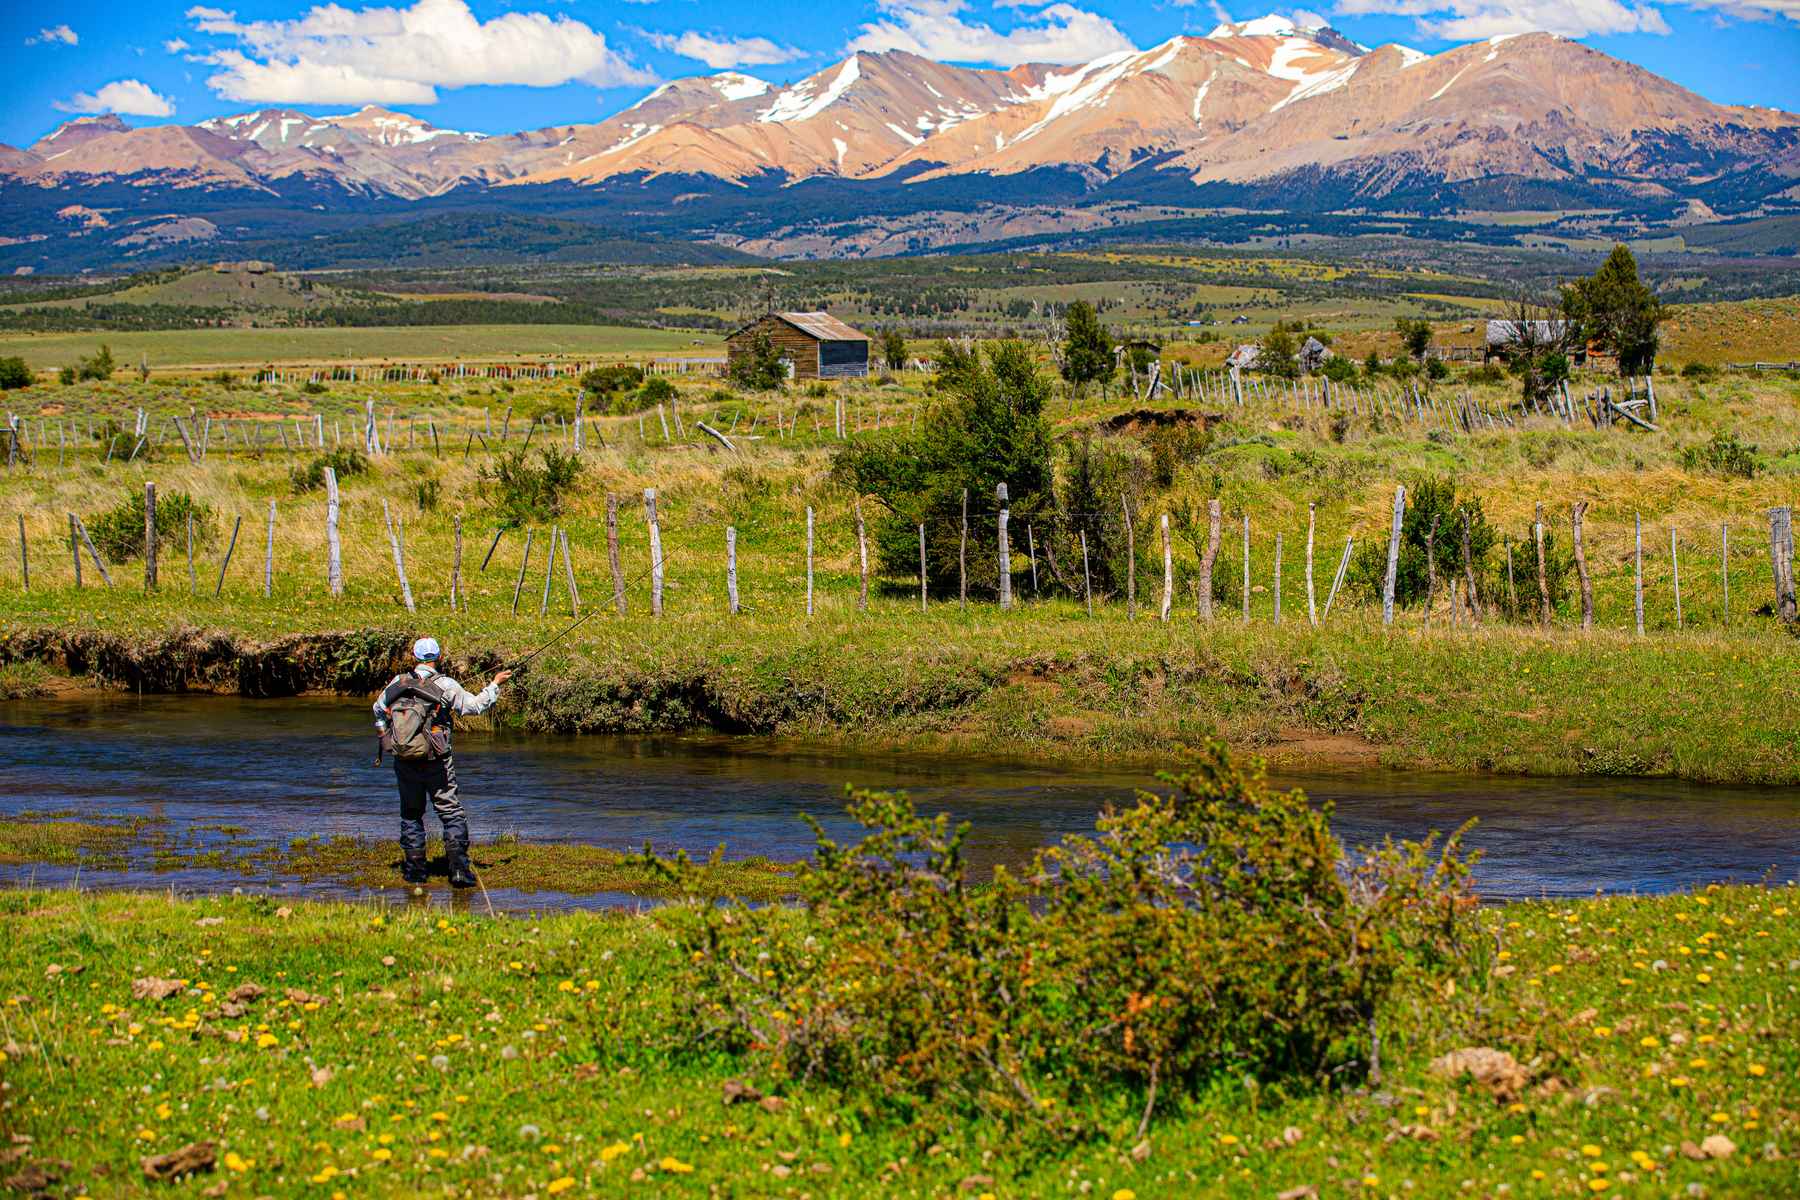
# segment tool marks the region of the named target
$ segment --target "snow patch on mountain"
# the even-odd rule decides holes
[[[860,76],[860,55],[851,55],[824,91],[814,95],[816,77],[807,79],[781,93],[769,108],[758,114],[757,120],[766,123],[779,123],[805,121],[819,114],[839,99]]]
[[[762,79],[735,72],[724,72],[710,77],[709,82],[722,98],[728,101],[737,101],[764,95],[771,89],[771,85]]]

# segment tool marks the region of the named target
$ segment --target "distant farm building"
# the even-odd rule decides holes
[[[1226,365],[1230,368],[1241,370],[1250,370],[1255,368],[1260,354],[1260,348],[1254,344],[1242,344],[1235,349],[1226,361]]]
[[[1542,347],[1561,342],[1569,335],[1569,322],[1554,320],[1535,320],[1520,322],[1504,319],[1492,319],[1487,322],[1483,355],[1484,362],[1496,357],[1506,357],[1515,347],[1525,344]],[[1585,361],[1587,351],[1585,345],[1572,348],[1571,356],[1577,364]]]
[[[752,353],[758,336],[766,336],[782,358],[790,364],[791,377],[798,380],[866,377],[869,373],[870,338],[844,322],[824,312],[768,313],[728,336],[727,340],[728,363],[734,364]]]
[[[1326,360],[1331,357],[1332,352],[1315,337],[1309,336],[1299,349],[1296,357],[1301,370],[1309,374],[1318,372],[1322,369]]]

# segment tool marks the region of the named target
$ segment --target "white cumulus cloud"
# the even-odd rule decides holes
[[[38,34],[23,39],[26,45],[63,45],[74,46],[79,44],[79,37],[68,24],[59,24],[52,27],[41,29]]]
[[[180,54],[192,48],[188,42],[180,38],[174,38],[163,41],[163,47],[166,52],[172,54]]]
[[[439,89],[483,85],[553,86],[579,80],[600,87],[652,83],[656,78],[610,47],[604,35],[572,17],[534,12],[509,12],[485,22],[478,19],[464,0],[419,0],[411,6],[350,9],[334,3],[315,7],[293,20],[239,21],[233,12],[197,5],[186,13],[199,33],[232,39],[237,46],[213,51],[204,60],[220,68],[206,82],[220,97],[256,103],[431,103]]]
[[[173,115],[175,107],[172,101],[156,92],[147,85],[136,79],[124,79],[107,83],[92,93],[78,93],[68,100],[56,102],[54,106],[61,111],[79,113],[115,113],[129,115],[164,117]]]
[[[804,51],[780,45],[764,37],[727,38],[688,31],[679,35],[651,32],[645,34],[648,40],[662,50],[701,62],[715,69],[777,64],[793,61],[806,56]]]
[[[1631,33],[1667,34],[1671,32],[1662,11],[1670,7],[1684,7],[1741,19],[1765,19],[1780,16],[1800,23],[1800,0],[1670,0],[1627,3],[1622,0],[1338,0],[1333,11],[1348,15],[1382,14],[1411,17],[1422,34],[1454,41],[1539,31],[1555,33],[1570,37]]]
[[[854,51],[902,50],[940,61],[986,63],[1007,67],[1027,62],[1067,63],[1085,61],[1112,52],[1136,48],[1111,20],[1067,3],[1050,3],[1023,17],[1006,32],[963,18],[969,7],[965,0],[880,0],[881,17],[863,25],[846,49]]]

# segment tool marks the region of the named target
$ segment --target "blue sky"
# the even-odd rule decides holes
[[[73,113],[115,111],[134,124],[183,122],[275,104],[322,112],[344,111],[371,102],[413,112],[440,126],[494,132],[601,119],[637,99],[662,79],[736,68],[778,83],[804,76],[856,49],[905,48],[946,61],[1005,66],[1021,61],[1077,62],[1125,46],[1147,47],[1178,33],[1206,33],[1224,16],[1245,20],[1272,11],[1236,0],[933,0],[766,0],[748,5],[730,0],[336,0],[214,0],[208,5],[152,0],[64,0],[36,6],[13,0],[0,15],[0,64],[10,81],[0,118],[0,141],[27,145]],[[1328,22],[1365,45],[1398,41],[1430,52],[1493,34],[1541,28],[1574,36],[1722,102],[1763,104],[1800,112],[1800,0],[1341,0],[1272,10],[1308,24]]]

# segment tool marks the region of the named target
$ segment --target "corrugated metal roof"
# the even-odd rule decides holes
[[[781,319],[813,337],[826,341],[869,341],[866,335],[826,312],[787,312],[775,314]]]

